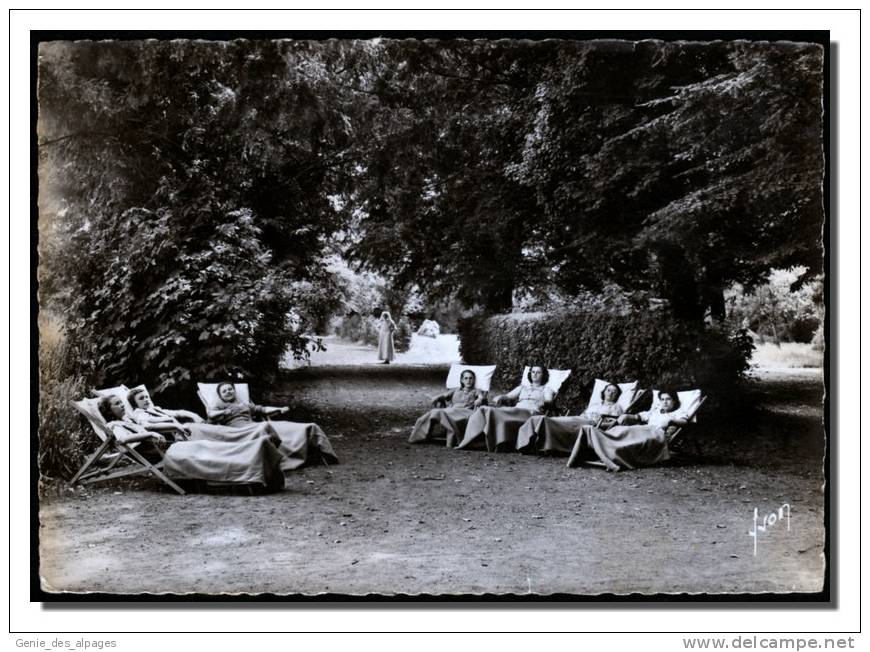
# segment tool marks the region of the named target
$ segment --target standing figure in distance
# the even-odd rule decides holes
[[[389,364],[395,357],[393,334],[396,328],[396,324],[392,319],[388,311],[383,311],[380,318],[378,344],[378,359],[384,364]]]

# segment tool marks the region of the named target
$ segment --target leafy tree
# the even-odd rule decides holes
[[[806,266],[810,277],[822,270],[821,49],[809,44],[728,42],[684,43],[602,41],[388,40],[363,41],[158,41],[43,43],[39,50],[40,276],[43,304],[68,315],[67,332],[86,359],[111,380],[141,379],[163,389],[191,378],[274,371],[286,347],[303,356],[308,325],[321,327],[341,302],[342,283],[324,256],[338,247],[357,263],[385,278],[383,301],[396,313],[416,290],[434,304],[451,300],[499,313],[526,297],[575,296],[613,286],[666,298],[675,314],[699,322],[706,310],[724,316],[723,288],[734,282],[757,285],[771,267]]]
[[[778,344],[783,340],[803,342],[810,342],[822,323],[824,312],[823,284],[819,276],[810,275],[806,266],[792,268],[771,270],[767,277],[767,282],[759,284],[748,290],[740,284],[735,284],[725,292],[728,309],[728,321],[736,328],[749,328],[758,333],[768,335]]]
[[[448,296],[498,312],[512,307],[515,294],[556,290],[571,294],[615,283],[631,289],[649,289],[669,300],[676,314],[699,321],[708,309],[717,319],[724,316],[723,288],[734,281],[759,283],[771,266],[803,264],[817,271],[821,266],[822,191],[821,110],[822,51],[810,44],[726,42],[686,43],[599,41],[547,41],[520,44],[503,41],[381,41],[349,49],[333,62],[350,93],[366,99],[357,134],[366,142],[346,205],[354,217],[350,254],[401,283],[415,283],[434,299]]]
[[[70,297],[59,306],[68,311],[67,332],[88,354],[107,381],[147,380],[158,392],[183,381],[232,375],[261,376],[275,369],[286,347],[303,355],[307,338],[287,318],[296,305],[311,313],[322,279],[320,252],[339,219],[329,198],[341,180],[334,166],[347,146],[347,124],[333,106],[335,87],[308,66],[315,43],[279,41],[186,42],[134,42],[42,43],[39,56],[39,103],[40,201],[45,251],[39,281],[56,296]]]
[[[816,272],[821,271],[822,193],[823,166],[821,105],[822,51],[818,45],[744,42],[703,44],[644,42],[636,44],[591,44],[583,56],[563,56],[542,80],[537,90],[538,110],[521,162],[509,170],[537,193],[547,227],[543,231],[548,255],[553,261],[558,285],[569,290],[615,282],[632,287],[650,287],[669,299],[676,313],[698,320],[708,308],[715,317],[724,318],[723,290],[732,280],[752,284],[762,280],[770,267],[803,264]]]
[[[341,65],[353,77],[345,85],[369,99],[367,105],[377,108],[368,127],[366,152],[361,152],[359,173],[346,203],[354,212],[354,231],[360,235],[349,243],[349,255],[387,276],[399,288],[419,287],[431,300],[454,296],[467,305],[479,304],[496,311],[511,307],[513,287],[520,285],[528,266],[524,248],[533,237],[526,227],[535,207],[534,199],[519,185],[504,176],[505,157],[522,144],[522,113],[515,110],[534,70],[518,63],[517,56],[533,52],[506,42],[478,41],[382,41],[368,52],[367,67]]]

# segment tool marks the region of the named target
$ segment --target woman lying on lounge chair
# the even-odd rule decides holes
[[[140,425],[150,430],[158,432],[171,439],[186,439],[190,436],[193,424],[203,424],[203,419],[196,414],[185,410],[169,410],[155,406],[152,402],[146,389],[140,386],[130,390],[127,395],[127,401],[133,409],[132,419]]]
[[[150,462],[162,459],[163,453],[167,446],[167,440],[162,434],[148,430],[128,417],[122,399],[114,395],[108,395],[100,399],[97,406],[100,413],[117,440],[127,444],[137,444],[137,451]]]
[[[686,419],[676,411],[681,406],[676,392],[663,390],[658,393],[659,407],[635,415],[623,414],[617,420],[618,424],[606,431],[587,425],[582,427],[568,462],[568,467],[577,466],[584,461],[597,460],[603,463],[608,470],[615,471],[653,465],[669,459],[667,441],[669,429],[686,425]]]
[[[234,426],[224,426],[204,423],[201,417],[192,412],[181,410],[169,410],[154,406],[145,387],[137,387],[128,392],[128,401],[133,408],[133,418],[139,425],[170,437],[180,433],[180,439],[203,440],[231,443],[239,443],[263,438],[272,440],[276,447],[280,442],[276,434],[267,422],[241,424]],[[179,421],[181,419],[191,419],[192,423]]]
[[[481,406],[485,401],[485,393],[476,388],[477,378],[475,372],[469,369],[464,369],[460,377],[460,386],[434,398],[432,404],[434,409],[427,412],[417,420],[412,431],[409,441],[415,443],[426,441],[431,435],[436,426],[442,426],[447,432],[447,447],[452,448],[455,444],[456,438],[462,436],[473,410]]]
[[[284,456],[281,467],[284,472],[296,469],[311,461],[320,460],[335,464],[338,460],[328,439],[320,427],[313,423],[298,423],[287,421],[269,421],[264,424],[257,424],[253,419],[254,415],[268,417],[289,412],[289,408],[261,406],[239,401],[233,384],[225,381],[217,386],[217,400],[208,410],[208,418],[213,424],[235,428],[264,425],[277,435],[280,441],[279,450]]]
[[[528,371],[529,385],[520,385],[507,394],[497,396],[492,400],[493,406],[483,406],[474,411],[466,427],[464,437],[457,448],[463,449],[467,447],[479,437],[484,434],[487,450],[494,451],[503,449],[515,450],[518,430],[529,418],[544,411],[546,405],[554,401],[555,393],[547,384],[549,377],[548,368],[541,366],[532,366]],[[498,407],[505,401],[514,403],[514,407]]]
[[[517,442],[517,449],[523,452],[561,453],[571,454],[580,430],[583,426],[597,426],[604,431],[617,423],[617,418],[625,412],[619,402],[622,390],[617,384],[607,383],[598,396],[594,396],[586,410],[580,416],[551,417],[540,415],[533,416],[520,427]]]

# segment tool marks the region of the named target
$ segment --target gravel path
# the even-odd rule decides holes
[[[763,375],[755,390],[763,404],[752,429],[705,425],[705,462],[610,474],[598,468],[567,469],[563,459],[449,450],[437,445],[407,444],[411,424],[443,382],[447,366],[413,364],[346,366],[315,364],[289,372],[275,395],[289,400],[298,420],[314,419],[323,426],[342,459],[341,465],[300,470],[280,494],[264,496],[218,495],[174,495],[149,480],[44,495],[40,512],[41,574],[45,591],[125,593],[428,594],[568,594],[817,592],[823,587],[824,537],[822,389],[820,372]],[[787,502],[791,517],[757,533],[757,555],[750,535],[755,507],[761,520]]]

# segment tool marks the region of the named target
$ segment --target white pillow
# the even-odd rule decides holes
[[[482,391],[489,391],[492,378],[497,365],[485,366],[477,366],[455,363],[451,365],[446,382],[446,387],[450,389],[460,388],[461,384],[461,375],[463,371],[470,370],[476,374],[476,383],[475,388]]]
[[[546,386],[552,389],[554,393],[558,393],[561,386],[564,382],[571,374],[571,370],[566,370],[548,369],[548,379]],[[530,367],[526,366],[523,370],[521,380],[521,385],[526,386],[530,386],[531,384],[528,378]]]
[[[220,399],[217,393],[217,387],[224,383],[198,383],[198,396],[203,403],[207,411],[214,409]],[[247,383],[233,383],[236,394],[236,400],[241,403],[250,403],[249,389]]]
[[[634,400],[638,385],[638,381],[634,381],[629,383],[615,383],[620,389],[621,393],[617,402],[625,412]],[[614,383],[600,379],[595,379],[589,402],[587,407],[587,411],[594,411],[592,406],[602,404],[601,394],[606,386]]]
[[[700,402],[702,398],[702,392],[699,388],[695,390],[679,391],[677,395],[680,405],[675,412],[675,415],[684,418],[688,418],[692,414],[691,421],[695,422],[697,419],[693,413]],[[661,405],[659,395],[661,390],[653,389],[653,399],[650,411],[656,411],[661,409]]]
[[[128,401],[127,396],[130,390],[123,384],[120,386],[96,390],[96,393],[101,397],[112,396],[116,396],[120,398],[124,406],[125,412],[128,417],[132,417],[133,412],[133,408]]]

